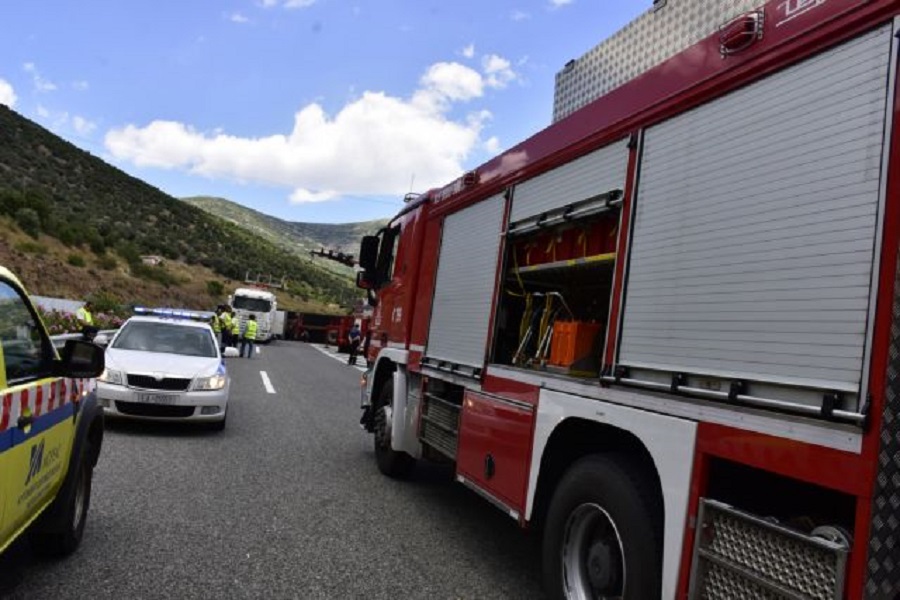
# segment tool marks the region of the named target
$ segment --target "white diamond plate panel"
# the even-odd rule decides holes
[[[648,11],[621,30],[579,58],[568,63],[556,76],[553,122],[561,119],[714,33],[720,26],[739,15],[763,5],[766,0],[669,0],[659,9]]]

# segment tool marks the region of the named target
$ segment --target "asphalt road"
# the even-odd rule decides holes
[[[397,482],[381,476],[374,463],[371,437],[358,429],[359,371],[306,344],[282,342],[264,347],[254,360],[228,359],[233,382],[227,429],[220,433],[167,424],[111,423],[94,479],[92,503],[82,547],[70,558],[51,562],[34,556],[26,540],[18,542],[0,558],[0,596],[19,599],[228,598],[377,598],[428,599],[539,598],[539,536],[520,530],[512,520],[455,482],[447,468],[420,464],[410,482]],[[260,371],[265,371],[275,393],[267,393]]]

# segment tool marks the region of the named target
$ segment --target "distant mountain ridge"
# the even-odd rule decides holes
[[[325,224],[287,221],[257,211],[224,198],[204,196],[196,196],[181,199],[189,204],[235,224],[271,242],[280,248],[309,259],[311,251],[322,249],[339,251],[349,255],[357,256],[361,239],[364,235],[373,234],[388,223],[388,219],[338,224]],[[350,269],[343,267],[338,263],[316,259],[322,266],[343,274],[350,273]]]

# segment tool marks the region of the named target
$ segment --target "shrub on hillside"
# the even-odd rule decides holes
[[[67,263],[72,266],[79,267],[85,267],[86,265],[85,259],[79,254],[72,253],[67,256]]]
[[[144,279],[157,282],[167,287],[181,285],[182,281],[177,277],[169,272],[164,268],[160,266],[152,266],[141,263],[135,263],[130,265],[132,275]]]
[[[208,280],[206,285],[208,294],[212,297],[216,298],[222,296],[224,292],[224,285],[220,281],[214,280]]]
[[[26,254],[45,255],[47,252],[47,247],[40,243],[31,241],[24,241],[16,244],[15,249]]]
[[[118,265],[118,263],[114,257],[108,254],[103,254],[105,255],[100,256],[96,264],[102,269],[108,271],[114,270]]]
[[[24,207],[18,209],[13,216],[20,228],[27,234],[36,239],[41,231],[41,224],[39,215],[34,209]]]

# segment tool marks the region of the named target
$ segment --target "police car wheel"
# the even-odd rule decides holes
[[[90,502],[92,483],[93,468],[88,460],[89,452],[85,451],[78,464],[73,487],[67,497],[58,497],[57,501],[61,501],[65,504],[59,508],[63,511],[59,529],[53,530],[38,530],[32,537],[32,544],[35,551],[39,554],[47,556],[62,556],[72,553],[78,546],[82,538]]]
[[[212,431],[222,431],[226,428],[227,414],[227,409],[225,414],[221,420],[212,422],[208,424],[208,429]]]
[[[389,382],[382,387],[375,410],[374,423],[374,449],[378,468],[383,474],[396,479],[402,479],[409,476],[415,464],[415,459],[405,452],[399,452],[391,449],[391,407],[393,395],[393,384]]]

